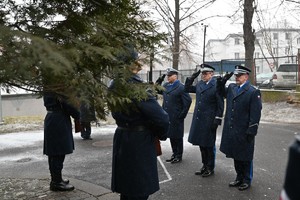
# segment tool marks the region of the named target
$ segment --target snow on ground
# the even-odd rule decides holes
[[[276,103],[263,103],[263,105],[261,121],[273,122],[288,123],[299,123],[300,125],[300,105],[294,104],[289,104],[285,102],[280,102]]]
[[[4,149],[11,148],[34,145],[37,141],[42,141],[44,137],[42,128],[41,130],[15,132],[10,134],[0,134],[0,151]],[[116,128],[116,125],[107,125],[103,126],[97,127],[92,126],[92,133],[93,135],[100,134],[102,135],[113,134]],[[73,138],[81,138],[79,133],[75,133]]]
[[[36,123],[32,124],[28,123],[21,124],[23,123],[11,124],[4,124],[0,125],[0,151],[7,148],[20,147],[26,145],[32,145],[36,142],[43,140],[43,121],[39,124]],[[300,106],[298,105],[289,104],[284,102],[278,103],[263,103],[263,106],[261,122],[267,122],[290,123],[300,123]],[[93,125],[93,134],[113,134],[117,125],[111,124],[99,123],[102,125],[98,126]],[[80,138],[80,133],[74,134],[74,138]],[[12,134],[5,134],[7,133],[14,133]]]

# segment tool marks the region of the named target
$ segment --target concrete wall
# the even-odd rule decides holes
[[[14,94],[12,95],[1,95],[2,101],[2,117],[28,116],[46,116],[46,110],[43,104],[43,100],[36,95],[28,94]],[[261,89],[263,103],[264,102],[273,102],[286,101],[290,98],[295,98],[300,99],[300,92],[291,91],[287,90],[267,90]],[[195,94],[191,94],[193,101],[191,106],[189,112],[193,112],[195,101]],[[162,102],[162,98],[160,95],[158,99],[161,105]]]
[[[46,115],[46,110],[44,106],[43,105],[43,99],[36,95],[30,94],[14,94],[10,95],[3,95],[1,96],[2,102],[2,117],[17,116],[42,116]]]

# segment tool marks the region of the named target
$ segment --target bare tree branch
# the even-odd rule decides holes
[[[285,1],[294,3],[299,4],[300,4],[300,2],[295,0],[285,0]]]

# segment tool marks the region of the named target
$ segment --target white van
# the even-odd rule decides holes
[[[298,75],[298,64],[281,64],[273,75],[273,87],[276,88],[281,88],[292,89],[296,87]]]

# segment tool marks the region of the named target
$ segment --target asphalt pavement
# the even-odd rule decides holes
[[[95,199],[102,200],[116,200],[120,198],[118,193],[112,193],[108,184],[102,184],[110,182],[111,172],[111,161],[112,139],[115,125],[105,125],[98,127],[93,127],[94,135],[94,140],[82,140],[79,134],[74,134],[75,144],[76,148],[73,154],[67,155],[65,162],[64,172],[63,170],[64,177],[69,179],[71,184],[75,186],[75,190],[66,192],[54,192],[49,190],[49,185],[50,179],[46,156],[42,154],[41,150],[42,146],[43,138],[42,130],[22,132],[18,133],[0,134],[0,160],[1,164],[0,183],[0,199],[8,200],[15,199],[21,200],[34,199],[41,199],[54,200],[58,199],[65,200],[91,200]],[[24,151],[22,146],[28,146],[28,148]],[[28,139],[24,135],[33,135]],[[168,176],[162,178],[168,181]],[[296,121],[296,124],[298,119],[292,116]],[[106,160],[102,164],[101,160]],[[267,117],[266,115],[262,120]]]
[[[83,177],[84,171],[92,171],[95,166],[91,165],[84,166],[85,159],[89,159],[89,156],[83,156],[88,148],[89,155],[94,155],[99,154],[102,158],[100,150],[106,154],[111,151],[112,143],[112,135],[116,125],[104,126],[100,128],[93,127],[95,140],[82,140],[79,134],[74,134],[75,145],[77,146],[73,154],[67,155],[64,163],[63,178],[69,179],[71,184],[76,188],[72,191],[62,192],[54,192],[49,190],[50,177],[47,162],[47,157],[41,153],[42,141],[42,130],[3,134],[0,135],[0,160],[1,164],[0,183],[0,199],[7,200],[12,200],[16,199],[21,200],[37,199],[48,200],[97,200],[116,200],[120,199],[119,194],[113,193],[107,185],[103,186],[92,183],[94,181],[87,181]],[[72,168],[78,169],[76,173]],[[109,179],[110,175],[108,172],[107,178]],[[103,169],[107,171],[108,166]],[[72,162],[78,163],[78,166]],[[101,139],[109,137],[109,139]],[[109,182],[107,179],[105,182]]]

